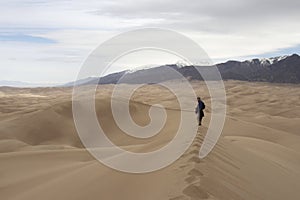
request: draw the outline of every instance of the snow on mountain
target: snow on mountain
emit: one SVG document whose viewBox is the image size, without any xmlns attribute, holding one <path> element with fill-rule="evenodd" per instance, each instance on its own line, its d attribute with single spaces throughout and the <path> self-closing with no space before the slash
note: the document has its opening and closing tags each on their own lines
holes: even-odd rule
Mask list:
<svg viewBox="0 0 300 200">
<path fill-rule="evenodd" d="M 257 63 L 258 61 L 261 65 L 266 66 L 274 64 L 289 57 L 290 56 L 284 55 L 286 56 L 280 56 L 268 58 L 258 58 L 244 61 L 246 62 L 253 63 Z"/>
</svg>

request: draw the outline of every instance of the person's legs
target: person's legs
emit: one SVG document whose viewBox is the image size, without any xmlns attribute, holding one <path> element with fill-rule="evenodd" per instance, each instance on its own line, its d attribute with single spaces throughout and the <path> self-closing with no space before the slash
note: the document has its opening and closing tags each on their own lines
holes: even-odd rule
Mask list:
<svg viewBox="0 0 300 200">
<path fill-rule="evenodd" d="M 200 126 L 202 121 L 202 117 L 203 117 L 200 112 L 198 115 L 198 125 Z"/>
<path fill-rule="evenodd" d="M 200 115 L 199 118 L 199 127 L 201 125 L 203 116 Z"/>
<path fill-rule="evenodd" d="M 199 119 L 198 117 L 199 121 L 199 127 L 202 123 L 202 119 L 204 116 L 204 115 L 203 111 L 200 111 L 199 114 Z"/>
</svg>

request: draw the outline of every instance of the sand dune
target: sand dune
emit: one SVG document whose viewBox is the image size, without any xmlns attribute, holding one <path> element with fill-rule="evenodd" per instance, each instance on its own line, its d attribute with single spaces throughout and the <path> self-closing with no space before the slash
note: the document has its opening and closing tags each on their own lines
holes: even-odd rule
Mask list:
<svg viewBox="0 0 300 200">
<path fill-rule="evenodd" d="M 205 159 L 198 159 L 199 148 L 206 133 L 210 119 L 210 100 L 204 82 L 193 82 L 194 87 L 203 98 L 207 106 L 204 124 L 198 129 L 198 133 L 191 147 L 173 164 L 156 172 L 141 174 L 122 173 L 107 167 L 97 161 L 84 149 L 76 131 L 72 116 L 71 88 L 51 88 L 21 89 L 2 87 L 0 93 L 0 198 L 5 200 L 48 199 L 143 199 L 170 199 L 174 200 L 197 199 L 215 199 L 226 200 L 232 199 L 267 200 L 298 199 L 300 195 L 300 150 L 300 91 L 298 85 L 275 85 L 264 83 L 252 83 L 232 81 L 226 81 L 226 86 L 228 110 L 225 125 L 222 136 L 213 150 Z M 177 128 L 180 115 L 178 110 L 178 103 L 173 95 L 164 88 L 154 85 L 145 86 L 137 91 L 133 96 L 130 105 L 130 112 L 135 122 L 140 125 L 146 125 L 150 120 L 148 115 L 149 105 L 160 103 L 166 107 L 168 118 L 165 126 L 158 135 L 144 140 L 130 137 L 124 134 L 113 121 L 109 99 L 113 85 L 106 85 L 98 89 L 96 97 L 96 108 L 99 121 L 113 142 L 123 148 L 135 152 L 146 152 L 155 150 L 165 145 L 173 138 Z"/>
</svg>

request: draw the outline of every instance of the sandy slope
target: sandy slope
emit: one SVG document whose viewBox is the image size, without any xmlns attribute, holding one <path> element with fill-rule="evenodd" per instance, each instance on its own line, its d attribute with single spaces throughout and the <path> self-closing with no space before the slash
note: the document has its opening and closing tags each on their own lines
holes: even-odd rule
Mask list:
<svg viewBox="0 0 300 200">
<path fill-rule="evenodd" d="M 174 200 L 187 199 L 258 199 L 265 200 L 298 199 L 300 195 L 299 183 L 300 179 L 300 91 L 298 85 L 275 85 L 263 83 L 252 83 L 228 81 L 226 85 L 228 112 L 222 137 L 210 155 L 201 161 L 198 157 L 198 152 L 208 127 L 210 112 L 210 102 L 204 83 L 195 81 L 194 86 L 207 104 L 206 115 L 204 126 L 200 127 L 197 136 L 189 150 L 179 159 L 168 167 L 153 173 L 143 174 L 131 174 L 118 172 L 99 163 L 83 148 L 75 130 L 71 110 L 71 89 L 65 88 L 50 88 L 22 89 L 0 88 L 0 199 L 31 199 L 147 199 L 170 199 Z M 165 145 L 172 139 L 177 128 L 179 117 L 176 100 L 172 94 L 160 87 L 152 85 L 141 88 L 134 96 L 130 106 L 130 110 L 134 120 L 141 125 L 146 125 L 149 121 L 147 104 L 161 103 L 168 108 L 168 119 L 165 127 L 159 135 L 145 140 L 134 139 L 125 135 L 113 122 L 108 97 L 111 93 L 112 84 L 99 88 L 97 95 L 97 111 L 101 123 L 109 134 L 109 138 L 115 143 L 130 151 L 143 152 L 151 151 Z"/>
</svg>

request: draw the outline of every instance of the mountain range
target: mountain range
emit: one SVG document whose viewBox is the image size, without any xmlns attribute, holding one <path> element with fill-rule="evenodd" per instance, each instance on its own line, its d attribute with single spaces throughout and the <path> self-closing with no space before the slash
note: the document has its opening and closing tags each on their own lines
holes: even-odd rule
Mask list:
<svg viewBox="0 0 300 200">
<path fill-rule="evenodd" d="M 218 69 L 221 75 L 223 80 L 237 80 L 255 82 L 285 83 L 300 84 L 300 56 L 294 53 L 293 55 L 259 59 L 255 59 L 243 61 L 229 61 L 215 65 Z M 170 72 L 167 67 L 174 69 L 185 77 L 191 80 L 203 80 L 196 68 L 200 70 L 204 69 L 208 69 L 212 66 L 185 66 L 174 64 L 169 65 L 164 65 L 152 68 L 143 69 L 136 71 L 123 71 L 110 74 L 100 78 L 95 77 L 93 78 L 89 78 L 66 84 L 65 86 L 92 84 L 100 84 L 133 83 L 154 83 L 161 82 L 178 78 L 176 74 Z"/>
</svg>

